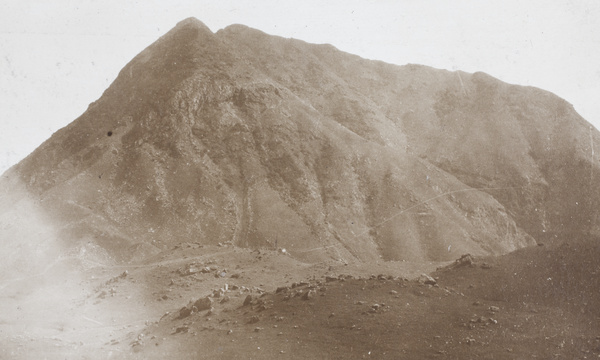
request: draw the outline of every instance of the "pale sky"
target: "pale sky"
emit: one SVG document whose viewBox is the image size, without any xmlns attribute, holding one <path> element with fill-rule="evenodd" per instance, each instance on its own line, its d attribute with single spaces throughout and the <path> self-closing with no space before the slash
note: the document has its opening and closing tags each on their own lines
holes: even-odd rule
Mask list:
<svg viewBox="0 0 600 360">
<path fill-rule="evenodd" d="M 129 1 L 56 0 L 52 1 L 0 0 L 0 145 L 0 173 L 26 156 L 57 130 L 67 125 L 84 112 L 88 104 L 98 99 L 124 66 L 138 53 L 185 18 L 193 16 L 205 23 L 214 32 L 233 23 L 243 24 L 271 34 L 316 43 L 329 43 L 343 51 L 400 65 L 416 63 L 449 70 L 482 71 L 509 83 L 534 86 L 550 91 L 569 101 L 585 119 L 600 129 L 600 1 L 596 0 L 485 0 L 411 0 L 315 1 L 255 0 L 249 1 L 159 0 Z"/>
</svg>

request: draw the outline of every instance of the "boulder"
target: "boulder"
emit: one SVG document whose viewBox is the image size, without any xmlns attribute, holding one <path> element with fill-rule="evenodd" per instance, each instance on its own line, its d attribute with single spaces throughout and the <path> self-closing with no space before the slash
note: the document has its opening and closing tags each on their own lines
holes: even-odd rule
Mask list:
<svg viewBox="0 0 600 360">
<path fill-rule="evenodd" d="M 184 307 L 180 309 L 179 314 L 179 318 L 184 318 L 190 316 L 192 313 L 192 308 Z"/>
<path fill-rule="evenodd" d="M 211 309 L 213 302 L 209 297 L 205 297 L 199 299 L 194 302 L 193 306 L 196 307 L 197 311 L 201 311 Z"/>
<path fill-rule="evenodd" d="M 418 277 L 418 282 L 422 284 L 431 285 L 436 285 L 437 283 L 437 281 L 433 278 L 430 276 L 426 274 L 421 274 L 419 278 Z"/>
<path fill-rule="evenodd" d="M 301 299 L 304 300 L 308 300 L 312 298 L 314 296 L 315 292 L 316 291 L 311 290 L 307 290 L 302 296 Z"/>
</svg>

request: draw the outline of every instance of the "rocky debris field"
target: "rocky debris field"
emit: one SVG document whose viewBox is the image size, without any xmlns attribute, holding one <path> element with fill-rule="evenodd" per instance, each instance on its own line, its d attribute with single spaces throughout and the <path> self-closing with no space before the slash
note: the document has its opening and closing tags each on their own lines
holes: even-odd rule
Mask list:
<svg viewBox="0 0 600 360">
<path fill-rule="evenodd" d="M 578 322 L 578 316 L 555 308 L 540 306 L 531 307 L 516 303 L 489 300 L 482 294 L 467 296 L 459 289 L 432 281 L 425 276 L 414 281 L 381 274 L 363 278 L 344 275 L 300 282 L 280 287 L 271 292 L 249 288 L 214 293 L 190 303 L 177 312 L 167 314 L 141 331 L 130 345 L 141 358 L 154 355 L 167 356 L 175 352 L 185 358 L 361 358 L 366 357 L 395 359 L 400 358 L 571 358 L 596 357 L 600 355 L 600 338 L 597 334 L 598 326 Z M 176 352 L 179 347 L 187 349 L 185 353 Z"/>
<path fill-rule="evenodd" d="M 497 258 L 480 258 L 465 254 L 453 262 L 440 264 L 394 263 L 384 262 L 371 264 L 372 272 L 365 271 L 362 264 L 327 263 L 305 264 L 275 250 L 251 250 L 228 246 L 199 246 L 188 244 L 160 253 L 146 263 L 128 266 L 94 267 L 83 271 L 85 279 L 65 286 L 71 296 L 49 310 L 65 314 L 63 322 L 43 321 L 44 314 L 31 312 L 31 307 L 42 308 L 36 301 L 21 298 L 22 311 L 38 318 L 18 315 L 12 318 L 5 315 L 1 323 L 3 357 L 27 359 L 37 355 L 52 359 L 66 358 L 209 359 L 300 359 L 405 358 L 409 359 L 448 358 L 513 359 L 533 358 L 550 359 L 597 358 L 600 354 L 599 297 L 594 275 L 600 268 L 593 260 L 600 252 L 594 242 L 582 242 L 558 247 L 534 247 Z"/>
</svg>

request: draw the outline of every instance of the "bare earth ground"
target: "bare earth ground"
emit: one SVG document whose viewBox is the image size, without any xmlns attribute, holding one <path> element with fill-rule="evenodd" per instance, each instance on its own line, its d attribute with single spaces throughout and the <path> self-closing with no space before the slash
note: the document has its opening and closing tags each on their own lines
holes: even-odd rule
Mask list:
<svg viewBox="0 0 600 360">
<path fill-rule="evenodd" d="M 399 359 L 455 358 L 506 359 L 567 359 L 600 358 L 600 318 L 597 274 L 599 249 L 595 243 L 584 242 L 552 248 L 544 247 L 529 248 L 498 258 L 476 259 L 468 258 L 454 264 L 383 262 L 372 264 L 344 264 L 336 261 L 307 264 L 275 250 L 254 251 L 228 246 L 219 247 L 186 244 L 158 255 L 145 263 L 131 266 L 109 266 L 66 258 L 34 276 L 3 281 L 0 302 L 0 357 L 22 359 L 119 359 L 123 358 L 242 359 L 343 359 L 354 358 Z M 211 295 L 209 308 L 193 308 L 193 302 Z M 432 273 L 438 284 L 419 277 L 423 272 Z"/>
</svg>

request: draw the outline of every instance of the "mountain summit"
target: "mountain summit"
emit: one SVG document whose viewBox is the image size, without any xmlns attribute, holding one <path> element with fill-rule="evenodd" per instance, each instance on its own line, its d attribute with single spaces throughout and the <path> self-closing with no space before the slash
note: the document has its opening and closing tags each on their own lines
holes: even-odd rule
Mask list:
<svg viewBox="0 0 600 360">
<path fill-rule="evenodd" d="M 179 24 L 128 63 L 111 86 L 78 119 L 59 131 L 1 178 L 6 194 L 21 188 L 49 220 L 65 244 L 99 258 L 126 261 L 141 259 L 184 242 L 211 244 L 229 242 L 241 247 L 285 248 L 300 261 L 331 258 L 345 262 L 385 260 L 446 261 L 463 254 L 501 254 L 553 238 L 600 235 L 600 165 L 593 149 L 600 149 L 600 134 L 575 112 L 571 104 L 543 90 L 506 84 L 484 73 L 450 72 L 417 65 L 396 66 L 344 53 L 329 45 L 318 45 L 272 36 L 238 24 L 213 33 L 200 21 L 190 17 Z"/>
</svg>

